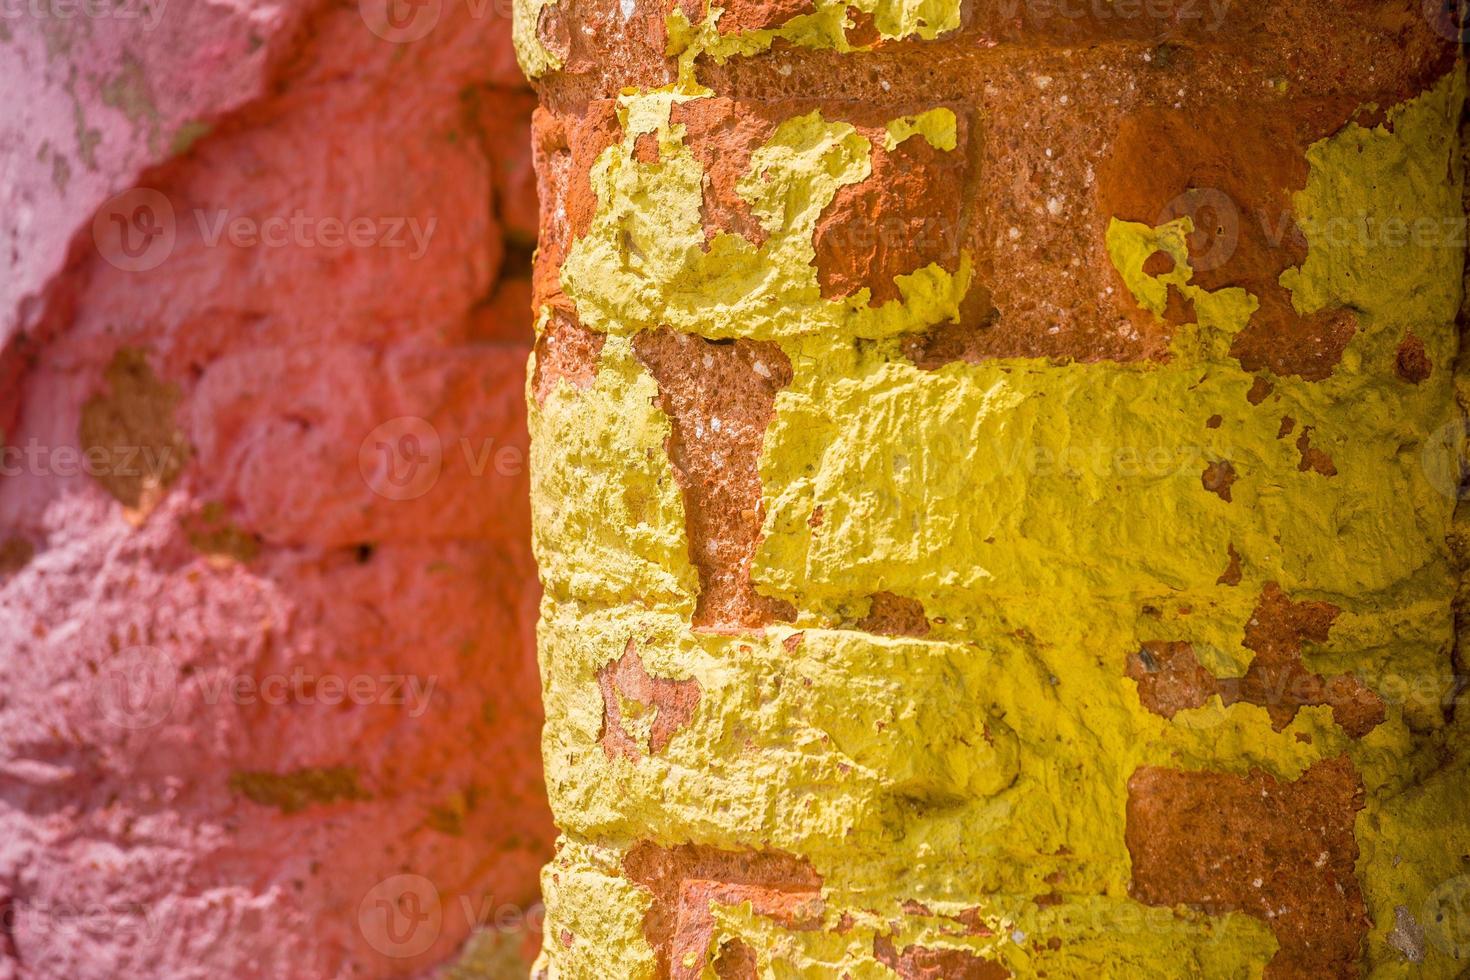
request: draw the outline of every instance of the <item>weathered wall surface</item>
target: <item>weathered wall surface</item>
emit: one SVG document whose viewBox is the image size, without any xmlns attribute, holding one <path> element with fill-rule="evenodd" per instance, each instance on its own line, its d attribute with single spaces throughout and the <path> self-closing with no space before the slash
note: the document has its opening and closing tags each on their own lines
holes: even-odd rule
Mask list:
<svg viewBox="0 0 1470 980">
<path fill-rule="evenodd" d="M 538 761 L 540 714 L 531 648 L 538 589 L 529 551 L 523 392 L 536 213 L 528 134 L 533 98 L 512 59 L 508 13 L 488 4 L 173 4 L 11 4 L 0 21 L 0 143 L 6 272 L 0 281 L 0 967 L 3 978 L 408 976 L 461 959 L 489 977 L 525 975 L 539 936 L 537 871 L 550 855 L 550 827 Z"/>
<path fill-rule="evenodd" d="M 1465 239 L 1458 130 L 1466 88 L 1447 26 L 1407 0 L 1342 3 L 970 4 L 889 0 L 693 3 L 519 0 L 516 50 L 542 96 L 534 128 L 542 207 L 531 403 L 534 535 L 545 588 L 540 637 L 549 797 L 564 838 L 542 877 L 548 911 L 542 966 L 550 978 L 628 977 L 1457 976 L 1470 956 L 1469 719 L 1457 711 L 1458 455 L 1463 434 L 1454 378 Z"/>
</svg>

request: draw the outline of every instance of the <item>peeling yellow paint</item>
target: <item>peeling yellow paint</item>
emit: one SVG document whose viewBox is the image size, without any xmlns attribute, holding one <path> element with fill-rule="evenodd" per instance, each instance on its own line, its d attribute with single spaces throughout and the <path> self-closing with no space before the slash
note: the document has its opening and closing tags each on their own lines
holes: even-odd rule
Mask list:
<svg viewBox="0 0 1470 980">
<path fill-rule="evenodd" d="M 785 121 L 756 153 L 738 190 L 770 236 L 761 246 L 725 233 L 706 244 L 699 210 L 704 173 L 668 112 L 687 92 L 625 95 L 623 141 L 601 154 L 591 174 L 599 210 L 560 270 L 584 325 L 609 335 L 594 389 L 560 386 L 533 417 L 537 544 L 548 589 L 541 629 L 548 792 L 566 838 L 546 875 L 550 977 L 601 977 L 610 961 L 634 977 L 652 976 L 653 954 L 640 927 L 650 898 L 620 873 L 621 857 L 635 841 L 783 851 L 809 861 L 824 882 L 821 928 L 792 929 L 741 905 L 716 904 L 709 957 L 729 938 L 756 949 L 763 977 L 892 977 L 875 952 L 875 940 L 972 951 L 1022 976 L 1087 977 L 1170 969 L 1179 975 L 1257 976 L 1277 945 L 1265 923 L 1245 915 L 1145 908 L 1129 898 L 1130 858 L 1123 840 L 1128 776 L 1143 765 L 1297 777 L 1316 761 L 1346 754 L 1363 777 L 1368 801 L 1357 822 L 1360 876 L 1373 925 L 1365 961 L 1377 976 L 1455 977 L 1461 965 L 1431 942 L 1413 973 L 1387 941 L 1398 904 L 1421 914 L 1470 842 L 1457 810 L 1467 790 L 1467 719 L 1448 721 L 1434 698 L 1393 696 L 1398 679 L 1450 690 L 1456 572 L 1446 543 L 1455 507 L 1420 463 L 1426 437 L 1454 417 L 1451 372 L 1409 386 L 1393 377 L 1389 343 L 1411 328 L 1440 365 L 1453 361 L 1461 250 L 1342 245 L 1311 233 L 1305 263 L 1282 278 L 1303 311 L 1349 305 L 1361 322 L 1337 371 L 1320 383 L 1282 377 L 1265 405 L 1246 400 L 1254 379 L 1228 351 L 1259 305 L 1245 289 L 1199 287 L 1187 258 L 1188 218 L 1155 227 L 1112 220 L 1106 252 L 1142 308 L 1161 316 L 1172 288 L 1192 302 L 1198 321 L 1178 329 L 1168 361 L 1138 365 L 1005 359 L 921 371 L 902 354 L 900 337 L 955 317 L 971 281 L 970 260 L 900 278 L 902 299 L 867 310 L 867 294 L 823 300 L 812 261 L 815 220 L 839 189 L 869 175 L 871 145 L 850 126 L 814 112 Z M 777 341 L 793 363 L 793 382 L 778 394 L 760 465 L 766 517 L 752 580 L 798 609 L 797 622 L 742 637 L 695 632 L 688 624 L 696 587 L 663 443 L 670 431 L 626 337 L 652 327 Z M 1144 709 L 1123 664 L 1146 641 L 1187 640 L 1217 676 L 1240 676 L 1251 657 L 1242 633 L 1265 583 L 1342 607 L 1327 643 L 1304 654 L 1309 669 L 1354 673 L 1388 701 L 1386 720 L 1360 740 L 1347 736 L 1324 707 L 1306 707 L 1279 733 L 1262 707 L 1218 699 L 1166 719 Z M 1295 207 L 1317 219 L 1366 208 L 1375 220 L 1452 215 L 1462 187 L 1454 131 L 1464 88 L 1458 74 L 1390 114 L 1392 129 L 1351 127 L 1311 148 L 1311 178 Z M 634 642 L 650 675 L 698 682 L 698 708 L 659 755 L 632 760 L 600 751 L 604 706 L 595 676 Z M 925 639 L 877 637 L 856 628 L 878 590 L 920 601 L 934 628 Z M 1300 471 L 1296 446 L 1278 431 L 1288 414 L 1336 461 L 1336 477 Z M 954 147 L 952 125 L 936 110 L 890 123 L 890 141 L 921 135 L 942 150 Z M 1229 460 L 1238 475 L 1229 503 L 1200 484 L 1212 460 Z M 659 161 L 638 163 L 632 145 L 642 132 L 659 135 Z M 1242 557 L 1239 586 L 1218 583 L 1231 547 Z M 1143 271 L 1158 250 L 1174 259 L 1167 274 Z M 984 930 L 961 929 L 953 917 L 969 909 Z"/>
<path fill-rule="evenodd" d="M 652 402 L 658 391 L 653 380 L 635 359 L 628 339 L 612 337 L 604 345 L 595 387 L 582 393 L 560 380 L 541 407 L 532 403 L 530 468 L 538 490 L 533 503 L 533 543 L 546 593 L 594 603 L 650 603 L 686 614 L 692 612 L 697 581 L 684 538 L 684 507 L 663 447 L 671 431 L 668 419 Z"/>
<path fill-rule="evenodd" d="M 562 59 L 542 42 L 538 29 L 543 13 L 547 8 L 554 7 L 561 0 L 515 0 L 512 12 L 512 41 L 519 65 L 528 78 L 535 79 L 562 67 Z"/>
<path fill-rule="evenodd" d="M 612 335 L 629 335 L 657 323 L 711 338 L 741 336 L 765 340 L 819 333 L 870 338 L 896 335 L 955 318 L 973 275 L 968 254 L 953 271 L 934 263 L 896 279 L 900 297 L 875 308 L 868 305 L 869 290 L 830 300 L 822 297 L 814 266 L 813 236 L 818 219 L 840 187 L 858 183 L 871 174 L 871 144 L 848 123 L 829 122 L 817 111 L 782 122 L 770 140 L 752 154 L 751 167 L 736 188 L 770 236 L 758 247 L 741 236 L 720 232 L 706 245 L 701 213 L 703 169 L 683 141 L 683 126 L 670 124 L 670 105 L 689 98 L 669 91 L 621 97 L 624 140 L 600 154 L 590 178 L 600 206 L 587 233 L 573 244 L 562 267 L 562 282 L 585 327 Z M 661 154 L 657 163 L 640 163 L 633 154 L 637 137 L 650 132 L 658 134 Z"/>
<path fill-rule="evenodd" d="M 938 107 L 916 114 L 902 117 L 889 122 L 886 127 L 885 149 L 892 150 L 911 137 L 920 136 L 937 149 L 944 151 L 954 151 L 957 146 L 957 120 L 953 110 L 946 107 Z"/>
<path fill-rule="evenodd" d="M 1418 323 L 1443 323 L 1453 318 L 1458 307 L 1464 250 L 1465 215 L 1459 191 L 1461 180 L 1456 131 L 1465 94 L 1465 74 L 1454 70 L 1422 96 L 1390 109 L 1383 124 L 1368 129 L 1354 123 L 1309 148 L 1307 155 L 1311 169 L 1307 187 L 1294 196 L 1294 210 L 1311 246 L 1302 267 L 1284 272 L 1280 282 L 1291 290 L 1297 311 L 1308 313 L 1339 305 L 1370 314 L 1373 326 L 1395 326 L 1401 329 Z"/>
<path fill-rule="evenodd" d="M 707 4 L 705 16 L 694 24 L 678 6 L 665 17 L 668 39 L 667 54 L 679 57 L 682 78 L 692 79 L 694 62 L 703 55 L 720 64 L 733 57 L 748 57 L 769 51 L 777 40 L 807 49 L 851 52 L 873 46 L 854 44 L 848 39 L 847 30 L 855 26 L 854 13 L 868 14 L 880 40 L 918 39 L 931 41 L 960 27 L 961 7 L 959 0 L 814 0 L 811 12 L 799 14 L 772 28 L 721 33 L 717 25 L 726 8 Z"/>
<path fill-rule="evenodd" d="M 608 980 L 610 963 L 616 963 L 617 975 L 632 980 L 652 980 L 655 975 L 654 955 L 641 934 L 642 919 L 650 903 L 649 894 L 619 875 L 620 852 L 594 845 L 577 843 L 564 838 L 559 843 L 557 856 L 542 872 L 542 890 L 547 922 L 541 964 L 549 964 L 557 980 Z"/>
</svg>

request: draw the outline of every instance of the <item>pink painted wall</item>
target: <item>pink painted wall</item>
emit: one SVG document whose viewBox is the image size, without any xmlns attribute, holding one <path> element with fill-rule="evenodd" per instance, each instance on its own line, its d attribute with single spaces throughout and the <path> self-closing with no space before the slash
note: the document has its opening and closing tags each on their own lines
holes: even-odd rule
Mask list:
<svg viewBox="0 0 1470 980">
<path fill-rule="evenodd" d="M 0 976 L 8 978 L 419 976 L 474 961 L 487 977 L 523 975 L 539 938 L 536 876 L 552 840 L 539 771 L 540 712 L 532 638 L 538 592 L 528 546 L 522 381 L 529 340 L 529 254 L 536 222 L 527 130 L 532 101 L 510 55 L 508 11 L 493 3 L 327 4 L 164 0 L 111 12 L 91 0 L 55 0 L 49 14 L 17 2 L 0 14 L 0 412 Z"/>
</svg>

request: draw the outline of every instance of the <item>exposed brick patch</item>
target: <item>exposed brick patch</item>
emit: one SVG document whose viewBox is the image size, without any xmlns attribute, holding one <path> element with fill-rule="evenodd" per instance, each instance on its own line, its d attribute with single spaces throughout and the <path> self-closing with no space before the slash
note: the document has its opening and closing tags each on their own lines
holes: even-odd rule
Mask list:
<svg viewBox="0 0 1470 980">
<path fill-rule="evenodd" d="M 596 379 L 599 359 L 606 339 L 605 335 L 586 329 L 568 308 L 554 307 L 535 344 L 535 365 L 532 388 L 537 404 L 543 404 L 559 380 L 564 380 L 576 388 L 585 390 L 592 387 Z"/>
<path fill-rule="evenodd" d="M 890 936 L 880 935 L 874 939 L 874 956 L 903 980 L 1004 980 L 1012 974 L 999 964 L 963 950 L 929 948 L 916 945 L 908 945 L 901 951 L 896 948 Z"/>
<path fill-rule="evenodd" d="M 705 7 L 704 0 L 663 0 L 662 6 L 664 15 L 672 14 L 676 10 L 681 10 L 690 24 L 699 24 L 705 16 Z M 659 45 L 661 49 L 667 40 L 666 29 L 663 16 L 655 18 L 661 41 Z"/>
<path fill-rule="evenodd" d="M 1433 365 L 1429 358 L 1423 340 L 1410 331 L 1400 343 L 1396 351 L 1395 372 L 1399 378 L 1409 383 L 1417 385 L 1428 379 L 1432 375 Z"/>
<path fill-rule="evenodd" d="M 1303 706 L 1330 705 L 1335 723 L 1352 737 L 1361 738 L 1387 717 L 1383 699 L 1349 675 L 1324 676 L 1307 670 L 1300 659 L 1305 642 L 1324 643 L 1339 610 L 1328 602 L 1292 602 L 1276 583 L 1267 583 L 1246 627 L 1243 646 L 1256 654 L 1241 678 L 1217 678 L 1198 662 L 1192 645 L 1186 642 L 1149 642 L 1129 658 L 1125 671 L 1137 684 L 1141 703 L 1150 711 L 1170 719 L 1180 710 L 1203 706 L 1212 695 L 1219 695 L 1224 705 L 1244 702 L 1265 708 L 1277 732 L 1289 725 Z"/>
<path fill-rule="evenodd" d="M 766 429 L 773 418 L 775 394 L 792 380 L 791 364 L 777 344 L 743 339 L 732 342 L 710 341 L 684 333 L 665 329 L 637 335 L 633 349 L 658 382 L 660 407 L 671 419 L 673 432 L 666 447 L 683 494 L 692 559 L 700 578 L 701 588 L 692 623 L 699 627 L 729 630 L 760 627 L 774 621 L 795 618 L 789 603 L 757 594 L 750 581 L 750 569 L 760 538 L 763 510 L 758 464 Z"/>
<path fill-rule="evenodd" d="M 966 935 L 990 936 L 994 935 L 994 931 L 984 921 L 981 907 L 972 907 L 961 910 L 958 914 L 946 916 L 959 924 Z"/>
<path fill-rule="evenodd" d="M 102 463 L 87 470 L 111 496 L 132 508 L 148 504 L 180 474 L 190 454 L 190 448 L 174 417 L 181 395 L 178 386 L 158 380 L 141 350 L 126 348 L 119 350 L 105 373 L 106 392 L 93 395 L 82 407 L 79 436 L 83 452 L 101 454 Z"/>
<path fill-rule="evenodd" d="M 840 188 L 820 217 L 814 239 L 817 273 L 823 297 L 849 296 L 865 286 L 870 289 L 870 306 L 901 297 L 894 278 L 935 262 L 949 271 L 958 267 L 961 236 L 961 209 L 967 172 L 968 121 L 962 109 L 957 114 L 957 144 L 955 150 L 939 150 L 921 136 L 909 137 L 891 150 L 884 148 L 885 127 L 858 127 L 872 144 L 872 172 L 864 181 Z"/>
<path fill-rule="evenodd" d="M 717 29 L 720 34 L 727 35 L 777 27 L 796 16 L 815 12 L 814 0 L 722 0 L 723 11 L 717 23 Z"/>
<path fill-rule="evenodd" d="M 607 148 L 619 142 L 623 136 L 614 100 L 593 100 L 581 116 L 560 115 L 539 107 L 532 115 L 533 153 L 538 180 L 540 215 L 536 258 L 533 276 L 533 304 L 536 309 L 548 302 L 570 306 L 560 288 L 560 266 L 575 240 L 588 232 L 599 203 L 591 184 L 591 171 L 598 156 Z"/>
<path fill-rule="evenodd" d="M 1217 579 L 1216 584 L 1231 586 L 1239 585 L 1242 579 L 1241 557 L 1232 543 L 1227 549 L 1228 563 L 1226 569 Z"/>
<path fill-rule="evenodd" d="M 1247 401 L 1253 405 L 1260 405 L 1274 391 L 1275 385 L 1263 376 L 1257 375 L 1254 380 L 1251 387 L 1247 393 Z"/>
<path fill-rule="evenodd" d="M 1285 106 L 1228 105 L 1182 110 L 1154 106 L 1129 115 L 1121 124 L 1113 151 L 1099 173 L 1099 204 L 1103 215 L 1154 224 L 1184 216 L 1191 217 L 1195 229 L 1187 239 L 1195 283 L 1208 290 L 1240 285 L 1256 296 L 1261 306 L 1234 340 L 1230 351 L 1247 371 L 1265 370 L 1313 381 L 1329 377 L 1357 328 L 1353 312 L 1339 308 L 1304 316 L 1295 311 L 1289 291 L 1278 282 L 1282 272 L 1303 262 L 1308 245 L 1291 212 L 1291 193 L 1305 187 L 1309 172 L 1305 149 L 1313 142 L 1337 131 L 1351 116 L 1357 100 L 1321 99 Z M 1183 310 L 1169 310 L 1164 318 L 1175 325 L 1189 322 Z"/>
<path fill-rule="evenodd" d="M 931 625 L 925 614 L 922 603 L 916 599 L 898 596 L 881 590 L 873 595 L 869 613 L 858 624 L 858 628 L 866 632 L 892 636 L 922 637 L 929 633 Z"/>
<path fill-rule="evenodd" d="M 1169 254 L 1163 251 L 1155 251 L 1146 258 L 1141 269 L 1147 275 L 1154 277 L 1166 275 L 1175 269 L 1175 261 Z"/>
<path fill-rule="evenodd" d="M 562 8 L 562 4 L 548 4 L 540 10 L 535 27 L 536 38 L 564 64 L 572 53 L 572 23 L 570 13 Z"/>
<path fill-rule="evenodd" d="M 844 35 L 848 43 L 856 47 L 872 47 L 882 42 L 882 36 L 877 27 L 875 17 L 870 13 L 849 5 L 847 9 L 847 19 L 851 25 L 844 28 Z"/>
<path fill-rule="evenodd" d="M 733 939 L 723 943 L 713 964 L 715 975 L 719 980 L 758 980 L 758 962 L 755 950 L 741 940 Z"/>
<path fill-rule="evenodd" d="M 1287 437 L 1294 430 L 1296 423 L 1295 419 L 1290 416 L 1283 416 L 1278 429 L 1277 438 L 1279 439 Z"/>
<path fill-rule="evenodd" d="M 647 754 L 657 755 L 665 749 L 674 734 L 689 724 L 700 700 L 700 687 L 695 679 L 675 680 L 650 676 L 646 671 L 633 640 L 629 640 L 622 657 L 603 666 L 596 674 L 603 702 L 603 725 L 600 742 L 606 756 L 610 759 L 621 757 L 633 763 L 644 757 L 644 749 L 624 724 L 624 702 L 630 702 L 653 714 Z"/>
<path fill-rule="evenodd" d="M 701 212 L 706 243 L 722 232 L 737 235 L 758 246 L 765 242 L 768 235 L 735 187 L 748 170 L 753 150 L 770 138 L 781 119 L 797 114 L 789 104 L 754 103 L 737 105 L 732 99 L 706 98 L 677 103 L 670 110 L 670 124 L 685 126 L 685 143 L 705 171 Z"/>
<path fill-rule="evenodd" d="M 994 306 L 991 293 L 982 283 L 974 282 L 962 302 L 959 322 L 944 322 L 922 333 L 904 337 L 901 343 L 903 353 L 918 367 L 925 370 L 935 370 L 949 363 L 958 362 L 977 364 L 994 355 L 988 343 L 992 338 L 990 333 L 1000 313 Z"/>
<path fill-rule="evenodd" d="M 1327 478 L 1338 474 L 1333 460 L 1326 452 L 1311 446 L 1310 435 L 1313 427 L 1305 426 L 1296 440 L 1296 446 L 1300 454 L 1300 461 L 1297 469 L 1302 472 L 1314 472 Z"/>
<path fill-rule="evenodd" d="M 877 305 L 900 296 L 894 278 L 935 262 L 951 272 L 958 267 L 962 232 L 962 204 L 968 171 L 970 123 L 963 109 L 956 110 L 956 149 L 940 151 L 921 136 L 912 136 L 890 150 L 885 147 L 887 121 L 903 113 L 902 109 L 851 104 L 819 106 L 798 100 L 740 101 L 724 98 L 701 98 L 677 104 L 671 108 L 670 122 L 685 127 L 685 143 L 705 171 L 701 213 L 707 242 L 722 232 L 738 235 L 759 246 L 769 237 L 736 187 L 749 171 L 752 152 L 769 139 L 781 122 L 820 108 L 826 120 L 849 122 L 870 143 L 871 174 L 860 183 L 841 187 L 819 218 L 813 241 L 818 280 L 824 297 L 848 296 L 865 287 L 870 290 L 870 304 Z"/>
<path fill-rule="evenodd" d="M 1314 763 L 1296 782 L 1282 782 L 1258 770 L 1244 776 L 1221 772 L 1189 772 L 1153 767 L 1139 768 L 1129 780 L 1125 838 L 1133 863 L 1132 896 L 1150 905 L 1194 904 L 1212 915 L 1239 910 L 1266 921 L 1281 946 L 1265 970 L 1271 980 L 1359 976 L 1361 949 L 1370 924 L 1355 870 L 1358 848 L 1353 829 L 1355 815 L 1365 802 L 1361 780 L 1346 756 Z"/>
<path fill-rule="evenodd" d="M 1214 461 L 1208 464 L 1202 475 L 1202 484 L 1205 489 L 1216 494 L 1224 501 L 1231 502 L 1232 496 L 1231 487 L 1238 477 L 1233 467 L 1228 461 Z"/>
<path fill-rule="evenodd" d="M 1332 705 L 1334 719 L 1347 733 L 1360 738 L 1385 718 L 1385 708 L 1381 699 L 1350 676 L 1342 675 L 1328 679 L 1308 671 L 1301 663 L 1301 652 L 1305 643 L 1324 643 L 1340 610 L 1330 603 L 1313 601 L 1293 602 L 1276 583 L 1267 583 L 1246 627 L 1243 645 L 1256 654 L 1240 683 L 1240 699 L 1266 707 L 1278 731 L 1290 723 L 1301 706 L 1325 704 Z"/>
<path fill-rule="evenodd" d="M 698 980 L 707 964 L 715 924 L 709 907 L 714 903 L 733 905 L 750 902 L 754 912 L 793 928 L 816 928 L 822 909 L 821 878 L 806 860 L 775 851 L 727 851 L 691 844 L 668 848 L 640 841 L 624 857 L 623 866 L 629 878 L 651 893 L 653 900 L 642 928 L 657 957 L 657 976 L 678 980 Z"/>
<path fill-rule="evenodd" d="M 634 142 L 634 159 L 638 162 L 644 164 L 654 164 L 660 162 L 660 151 L 657 133 L 651 132 L 640 133 Z"/>
<path fill-rule="evenodd" d="M 1232 343 L 1231 353 L 1246 371 L 1268 369 L 1281 376 L 1298 376 L 1308 381 L 1323 380 L 1331 374 L 1357 329 L 1356 313 L 1345 309 L 1323 311 L 1303 317 L 1295 312 L 1285 288 L 1280 286 L 1265 293 L 1261 307 Z M 1287 331 L 1289 339 L 1283 340 L 1275 330 Z"/>
<path fill-rule="evenodd" d="M 1170 719 L 1179 711 L 1203 706 L 1212 695 L 1219 693 L 1219 686 L 1214 675 L 1201 665 L 1194 654 L 1193 646 L 1186 642 L 1152 642 L 1143 644 L 1140 650 L 1128 658 L 1126 675 L 1136 682 L 1141 702 L 1149 711 Z"/>
</svg>

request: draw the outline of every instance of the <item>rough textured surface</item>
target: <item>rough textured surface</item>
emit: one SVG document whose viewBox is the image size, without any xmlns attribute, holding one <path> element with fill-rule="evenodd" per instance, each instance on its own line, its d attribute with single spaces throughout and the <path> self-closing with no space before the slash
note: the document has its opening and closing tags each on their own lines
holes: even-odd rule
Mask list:
<svg viewBox="0 0 1470 980">
<path fill-rule="evenodd" d="M 12 5 L 0 20 L 0 201 L 0 452 L 0 978 L 414 977 L 455 961 L 452 978 L 525 976 L 539 939 L 537 870 L 551 855 L 551 828 L 541 784 L 532 628 L 538 594 L 529 549 L 523 393 L 536 206 L 528 136 L 533 98 L 512 61 L 508 20 L 486 5 L 432 4 L 439 19 L 412 43 L 385 39 L 371 4 L 206 3 Z M 370 245 L 335 239 L 328 221 L 367 220 Z M 262 236 L 230 238 L 233 222 Z"/>
<path fill-rule="evenodd" d="M 1339 757 L 1315 763 L 1295 781 L 1284 785 L 1258 771 L 1243 777 L 1230 774 L 1140 768 L 1129 781 L 1128 842 L 1133 859 L 1132 895 L 1152 905 L 1196 904 L 1216 914 L 1240 909 L 1269 922 L 1280 946 L 1265 972 L 1269 976 L 1359 976 L 1362 942 L 1370 926 L 1354 866 L 1359 853 L 1352 826 L 1363 803 L 1361 785 L 1350 761 Z"/>
<path fill-rule="evenodd" d="M 1452 44 L 1411 0 L 1091 6 L 876 2 L 710 4 L 549 0 L 522 4 L 522 63 L 539 81 L 540 323 L 565 315 L 595 336 L 532 413 L 534 518 L 545 593 L 540 631 L 548 789 L 563 839 L 543 878 L 549 913 L 541 968 L 548 977 L 682 977 L 1459 976 L 1465 964 L 1450 899 L 1470 887 L 1466 716 L 1456 711 L 1458 407 L 1454 379 L 1464 254 L 1460 124 L 1465 86 Z M 607 751 L 607 684 L 637 650 L 640 686 L 699 698 L 654 752 Z"/>
<path fill-rule="evenodd" d="M 665 447 L 683 491 L 691 556 L 700 574 L 699 597 L 692 623 L 698 627 L 732 629 L 761 626 L 775 619 L 790 620 L 795 613 L 789 604 L 756 593 L 749 576 L 763 517 L 758 463 L 764 434 L 771 420 L 776 392 L 791 381 L 791 364 L 776 344 L 747 341 L 719 344 L 678 332 L 660 331 L 641 334 L 634 339 L 634 349 L 659 386 L 659 407 L 669 417 L 672 430 Z"/>
</svg>

